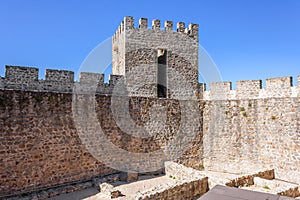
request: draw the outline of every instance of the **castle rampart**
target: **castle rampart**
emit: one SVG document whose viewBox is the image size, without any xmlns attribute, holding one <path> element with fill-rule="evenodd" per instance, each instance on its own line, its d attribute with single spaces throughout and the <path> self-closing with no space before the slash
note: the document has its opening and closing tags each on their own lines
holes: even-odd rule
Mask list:
<svg viewBox="0 0 300 200">
<path fill-rule="evenodd" d="M 109 162 L 125 167 L 130 166 L 132 159 L 126 159 L 120 154 L 112 155 L 111 146 L 132 154 L 138 165 L 157 165 L 163 167 L 162 163 L 167 158 L 155 157 L 151 153 L 160 150 L 168 153 L 169 158 L 192 168 L 225 172 L 238 173 L 268 168 L 275 169 L 277 177 L 300 184 L 300 76 L 298 76 L 298 86 L 292 86 L 292 77 L 267 78 L 264 88 L 261 80 L 237 81 L 234 91 L 231 82 L 210 83 L 210 89 L 206 91 L 206 85 L 198 82 L 198 24 L 190 24 L 187 28 L 183 22 L 178 22 L 174 31 L 173 21 L 166 21 L 162 29 L 160 20 L 152 20 L 152 28 L 148 29 L 148 19 L 141 18 L 136 28 L 133 17 L 125 17 L 113 37 L 113 50 L 112 72 L 108 83 L 104 83 L 104 74 L 81 72 L 79 81 L 74 81 L 74 71 L 46 69 L 45 79 L 38 79 L 39 70 L 35 68 L 15 66 L 6 66 L 5 77 L 0 77 L 0 176 L 0 198 L 31 191 L 42 190 L 88 180 L 118 172 L 112 168 L 101 159 L 95 159 L 100 147 Z M 146 155 L 155 159 L 146 162 L 135 157 Z M 128 98 L 116 96 L 114 92 L 121 95 L 128 95 Z M 99 130 L 106 136 L 99 139 Z M 188 145 L 181 143 L 189 141 Z M 87 151 L 91 147 L 93 151 Z"/>
<path fill-rule="evenodd" d="M 277 178 L 289 180 L 300 184 L 300 162 L 299 149 L 300 141 L 299 128 L 298 124 L 300 119 L 300 84 L 298 75 L 298 86 L 292 86 L 292 77 L 267 78 L 263 89 L 261 80 L 236 81 L 236 90 L 232 90 L 230 82 L 210 83 L 210 91 L 204 91 L 204 97 L 205 107 L 203 113 L 204 124 L 203 131 L 204 164 L 207 169 L 219 171 L 225 171 L 233 173 L 250 171 L 256 168 L 261 168 L 270 167 L 275 169 Z"/>
<path fill-rule="evenodd" d="M 299 84 L 300 86 L 299 77 L 298 75 L 298 86 L 292 86 L 292 77 L 286 77 L 272 78 L 266 79 L 266 87 L 262 88 L 262 80 L 254 80 L 236 81 L 236 90 L 232 90 L 232 82 L 218 82 L 209 84 L 211 90 L 207 91 L 204 91 L 204 100 L 228 100 L 251 99 L 275 98 L 282 98 L 299 97 L 300 93 Z"/>
<path fill-rule="evenodd" d="M 131 97 L 131 116 L 136 120 L 147 118 L 149 110 L 148 106 L 168 101 L 168 119 L 171 126 L 155 136 L 155 143 L 145 140 L 131 139 L 124 133 L 115 131 L 118 127 L 111 117 L 110 110 L 111 93 L 116 85 L 123 77 L 118 75 L 111 75 L 108 84 L 104 82 L 104 74 L 81 72 L 79 82 L 70 81 L 74 74 L 69 71 L 50 71 L 47 80 L 37 80 L 38 68 L 13 67 L 9 65 L 7 74 L 9 78 L 3 76 L 0 80 L 0 121 L 3 145 L 3 149 L 15 149 L 6 151 L 1 177 L 5 181 L 0 188 L 2 194 L 8 195 L 15 191 L 44 188 L 76 181 L 89 179 L 97 175 L 105 175 L 114 171 L 95 161 L 85 150 L 77 157 L 78 149 L 84 148 L 79 141 L 71 114 L 72 92 L 78 84 L 80 90 L 79 95 L 92 88 L 92 92 L 96 91 L 97 110 L 98 116 L 107 116 L 102 118 L 101 125 L 108 135 L 111 141 L 118 145 L 122 144 L 121 139 L 132 143 L 130 148 L 134 148 L 133 144 L 156 149 L 167 144 L 162 135 L 171 136 L 177 128 L 172 126 L 179 123 L 178 118 L 173 116 L 180 116 L 182 111 L 178 110 L 178 102 L 173 99 L 161 99 L 142 97 Z M 300 118 L 299 93 L 299 86 L 292 86 L 290 77 L 266 79 L 266 88 L 262 88 L 262 80 L 238 81 L 236 85 L 236 90 L 232 90 L 231 82 L 211 83 L 209 91 L 205 91 L 205 84 L 198 83 L 199 95 L 199 116 L 193 116 L 193 119 L 202 121 L 190 151 L 186 152 L 181 162 L 189 166 L 199 168 L 203 163 L 206 169 L 231 171 L 235 172 L 257 167 L 267 168 L 271 167 L 276 169 L 278 178 L 285 178 L 300 183 L 296 172 L 300 172 L 300 159 L 297 151 L 300 144 L 299 128 L 297 124 Z M 86 169 L 75 167 L 78 161 L 85 163 Z M 25 74 L 33 75 L 20 79 L 18 72 Z M 60 155 L 64 155 L 62 160 L 58 162 L 56 158 Z M 17 176 L 6 177 L 6 171 Z M 35 137 L 40 139 L 33 144 L 31 139 Z M 29 175 L 20 175 L 25 170 Z M 12 130 L 11 126 L 20 128 Z M 57 149 L 58 142 L 62 148 Z M 25 156 L 29 162 L 22 160 Z M 32 168 L 31 163 L 38 167 Z M 27 152 L 26 156 L 20 152 Z M 120 148 L 129 148 L 125 145 Z M 126 121 L 121 122 L 126 126 Z M 56 167 L 51 167 L 53 162 Z M 55 138 L 51 137 L 55 132 Z M 49 141 L 46 145 L 43 141 Z M 201 94 L 205 95 L 203 100 Z M 55 77 L 50 77 L 51 73 Z M 139 148 L 133 150 L 139 151 Z"/>
<path fill-rule="evenodd" d="M 81 84 L 87 84 L 95 86 L 95 93 L 100 94 L 111 94 L 114 88 L 117 84 L 119 80 L 124 79 L 124 77 L 120 75 L 109 75 L 109 82 L 104 84 L 104 74 L 84 72 L 80 72 L 80 81 L 76 82 L 74 79 L 74 72 L 65 70 L 60 70 L 46 69 L 46 80 L 38 79 L 39 68 L 16 66 L 6 66 L 5 77 L 0 77 L 0 88 L 5 89 L 27 90 L 38 91 L 69 92 L 73 92 L 74 83 Z M 286 77 L 270 78 L 266 79 L 266 87 L 263 89 L 261 80 L 245 80 L 236 82 L 236 90 L 232 90 L 232 82 L 217 82 L 209 83 L 210 89 L 207 91 L 204 83 L 198 83 L 197 94 L 200 99 L 207 100 L 226 100 L 253 99 L 293 97 L 300 97 L 300 76 L 298 76 L 298 86 L 292 86 L 292 77 Z M 168 91 L 171 93 L 175 91 Z M 122 87 L 119 84 L 118 87 Z"/>
<path fill-rule="evenodd" d="M 81 72 L 80 75 L 80 81 L 78 82 L 74 81 L 74 72 L 65 70 L 60 70 L 46 69 L 46 75 L 45 80 L 38 78 L 39 69 L 30 67 L 10 66 L 6 66 L 5 77 L 0 77 L 0 89 L 23 90 L 32 91 L 55 92 L 65 92 L 69 93 L 74 91 L 74 84 L 86 85 L 85 89 L 88 89 L 93 86 L 94 90 L 92 91 L 98 94 L 112 94 L 114 87 L 117 83 L 123 76 L 117 75 L 109 75 L 109 83 L 104 83 L 104 74 Z"/>
</svg>

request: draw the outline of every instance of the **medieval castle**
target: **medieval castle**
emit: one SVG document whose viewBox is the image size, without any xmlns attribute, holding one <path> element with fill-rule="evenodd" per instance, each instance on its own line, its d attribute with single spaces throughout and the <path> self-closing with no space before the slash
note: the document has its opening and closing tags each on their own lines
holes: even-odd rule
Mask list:
<svg viewBox="0 0 300 200">
<path fill-rule="evenodd" d="M 300 78 L 298 75 L 298 86 L 292 86 L 292 77 L 271 78 L 266 80 L 264 89 L 261 80 L 237 81 L 236 90 L 232 90 L 230 82 L 211 83 L 208 92 L 204 84 L 198 82 L 198 24 L 190 24 L 187 28 L 183 22 L 178 22 L 174 32 L 173 21 L 166 21 L 162 30 L 160 20 L 152 20 L 152 29 L 148 29 L 148 20 L 142 17 L 137 28 L 132 17 L 125 17 L 112 38 L 112 74 L 109 78 L 109 83 L 104 83 L 104 74 L 81 72 L 79 81 L 74 81 L 74 71 L 46 69 L 45 80 L 39 80 L 37 68 L 14 66 L 6 66 L 5 77 L 0 77 L 0 199 L 44 199 L 60 194 L 90 187 L 98 181 L 108 180 L 108 177 L 120 177 L 125 173 L 128 181 L 135 179 L 144 174 L 166 174 L 171 173 L 170 177 L 181 177 L 175 184 L 139 193 L 135 199 L 193 199 L 206 193 L 210 186 L 217 184 L 238 187 L 254 187 L 262 181 L 265 191 L 294 198 L 300 196 Z M 175 161 L 171 165 L 165 166 L 165 161 Z M 274 182 L 274 191 L 270 191 Z M 103 137 L 99 138 L 100 129 Z M 112 146 L 117 150 L 112 153 Z"/>
</svg>

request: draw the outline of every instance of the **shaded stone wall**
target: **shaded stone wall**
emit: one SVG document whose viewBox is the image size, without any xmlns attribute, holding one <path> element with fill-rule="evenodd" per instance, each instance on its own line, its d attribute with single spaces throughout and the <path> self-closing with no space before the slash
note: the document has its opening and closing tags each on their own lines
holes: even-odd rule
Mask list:
<svg viewBox="0 0 300 200">
<path fill-rule="evenodd" d="M 22 192 L 89 179 L 98 175 L 103 175 L 112 173 L 115 171 L 105 166 L 92 157 L 82 144 L 77 134 L 72 117 L 72 112 L 71 105 L 72 95 L 60 93 L 36 92 L 0 90 L 0 166 L 0 175 L 1 179 L 0 188 L 0 195 L 11 194 Z"/>
<path fill-rule="evenodd" d="M 202 145 L 201 140 L 193 143 L 189 146 L 172 146 L 171 142 L 175 135 L 180 134 L 186 139 L 183 130 L 179 126 L 183 120 L 182 117 L 192 113 L 189 109 L 183 109 L 184 103 L 171 99 L 167 100 L 138 97 L 129 98 L 127 103 L 129 116 L 136 125 L 145 128 L 151 135 L 146 138 L 138 138 L 140 132 L 130 133 L 125 130 L 129 120 L 122 118 L 116 118 L 111 107 L 112 102 L 121 101 L 121 97 L 113 100 L 110 95 L 99 95 L 79 94 L 75 97 L 70 93 L 60 93 L 13 90 L 6 90 L 0 89 L 0 175 L 1 179 L 0 192 L 1 196 L 14 194 L 92 179 L 93 177 L 106 175 L 117 172 L 92 157 L 94 152 L 88 151 L 87 147 L 99 147 L 102 143 L 97 143 L 79 136 L 78 131 L 78 121 L 74 121 L 74 111 L 71 104 L 78 100 L 86 106 L 80 109 L 86 109 L 91 104 L 85 104 L 88 98 L 95 98 L 96 121 L 92 121 L 91 115 L 80 116 L 90 122 L 90 129 L 85 130 L 85 136 L 94 135 L 93 130 L 98 122 L 108 140 L 108 144 L 133 153 L 149 153 L 159 150 L 170 152 L 171 158 L 177 156 L 178 151 L 185 150 L 179 161 L 184 164 L 199 167 L 202 157 L 200 149 Z M 201 118 L 197 117 L 198 113 L 195 112 L 187 126 L 199 125 L 192 130 L 196 132 L 192 139 L 188 134 L 190 140 L 202 138 L 201 129 Z M 108 149 L 102 149 L 112 162 L 124 161 L 123 157 L 114 156 Z M 162 106 L 162 110 L 156 117 L 157 110 L 155 110 L 156 105 Z M 162 123 L 156 120 L 165 117 L 166 121 Z M 190 162 L 192 158 L 194 162 Z"/>
</svg>

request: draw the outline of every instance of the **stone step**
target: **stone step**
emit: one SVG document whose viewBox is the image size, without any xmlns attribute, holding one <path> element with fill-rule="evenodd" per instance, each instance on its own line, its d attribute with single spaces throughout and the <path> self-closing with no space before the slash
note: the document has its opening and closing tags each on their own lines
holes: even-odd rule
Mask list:
<svg viewBox="0 0 300 200">
<path fill-rule="evenodd" d="M 246 189 L 261 192 L 265 192 L 279 195 L 284 196 L 295 198 L 300 196 L 300 192 L 299 185 L 276 179 L 270 180 L 263 179 L 258 177 L 254 177 L 254 185 L 251 185 L 247 187 L 243 187 L 241 188 Z"/>
</svg>

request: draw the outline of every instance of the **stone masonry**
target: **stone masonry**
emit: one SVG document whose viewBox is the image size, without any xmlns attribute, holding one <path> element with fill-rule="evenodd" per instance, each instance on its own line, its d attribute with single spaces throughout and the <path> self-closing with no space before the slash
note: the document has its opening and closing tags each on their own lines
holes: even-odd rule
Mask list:
<svg viewBox="0 0 300 200">
<path fill-rule="evenodd" d="M 192 23 L 186 28 L 183 22 L 177 23 L 177 31 L 173 31 L 173 22 L 166 20 L 163 31 L 159 20 L 152 20 L 152 29 L 148 29 L 148 20 L 144 18 L 139 20 L 139 27 L 135 27 L 133 17 L 125 17 L 113 37 L 112 46 L 113 62 L 113 73 L 109 78 L 109 83 L 104 83 L 104 74 L 81 73 L 79 82 L 74 81 L 73 71 L 47 69 L 44 81 L 38 78 L 38 68 L 15 66 L 6 66 L 5 76 L 0 78 L 0 198 L 4 198 L 47 189 L 89 181 L 122 171 L 115 170 L 110 164 L 122 164 L 125 171 L 132 162 L 139 163 L 138 167 L 132 174 L 142 173 L 143 157 L 148 155 L 150 165 L 164 167 L 164 161 L 171 160 L 195 169 L 243 174 L 260 169 L 275 169 L 275 177 L 287 180 L 300 185 L 300 75 L 298 79 L 298 86 L 292 86 L 292 77 L 271 78 L 266 80 L 266 88 L 262 88 L 262 80 L 237 81 L 236 90 L 231 89 L 232 82 L 210 83 L 210 91 L 205 91 L 205 84 L 198 83 L 198 25 Z M 126 163 L 120 153 L 112 156 L 110 149 L 111 145 L 130 153 L 135 160 L 130 160 Z M 106 161 L 99 159 L 99 152 L 89 149 L 100 149 L 106 156 Z M 105 140 L 98 139 L 97 132 L 100 128 L 105 136 Z M 153 152 L 164 152 L 165 154 L 153 154 Z M 181 136 L 177 142 L 176 136 Z"/>
<path fill-rule="evenodd" d="M 181 22 L 177 22 L 177 30 L 173 31 L 173 21 L 166 21 L 164 25 L 164 30 L 161 30 L 161 25 L 160 20 L 152 20 L 152 29 L 148 29 L 148 19 L 144 18 L 140 19 L 138 28 L 134 28 L 134 19 L 131 17 L 125 17 L 113 37 L 113 54 L 112 68 L 113 74 L 121 75 L 125 76 L 127 89 L 131 95 L 142 96 L 156 97 L 157 93 L 158 63 L 158 53 L 160 49 L 166 51 L 167 63 L 166 77 L 167 81 L 165 84 L 169 91 L 168 96 L 172 98 L 184 97 L 188 92 L 184 93 L 185 90 L 191 90 L 190 93 L 196 95 L 198 84 L 198 24 L 191 24 L 185 29 L 185 23 Z"/>
</svg>

